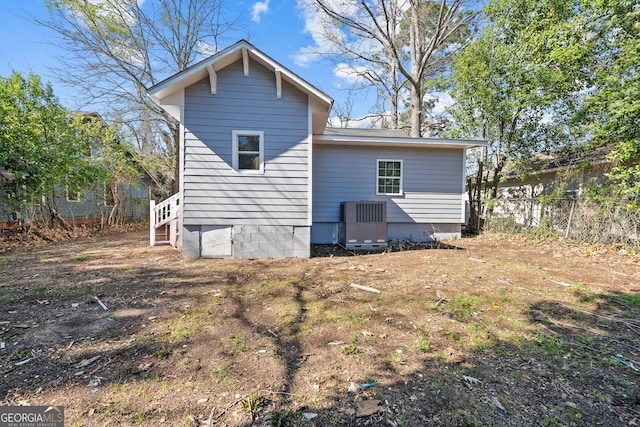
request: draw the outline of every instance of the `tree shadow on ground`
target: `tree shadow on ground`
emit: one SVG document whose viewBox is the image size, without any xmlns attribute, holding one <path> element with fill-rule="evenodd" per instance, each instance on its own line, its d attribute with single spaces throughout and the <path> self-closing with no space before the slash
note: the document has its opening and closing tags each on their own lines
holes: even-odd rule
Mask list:
<svg viewBox="0 0 640 427">
<path fill-rule="evenodd" d="M 9 313 L 0 338 L 3 342 L 0 391 L 6 405 L 69 398 L 68 419 L 85 425 L 126 424 L 210 425 L 333 426 L 412 426 L 633 425 L 640 416 L 637 362 L 640 345 L 635 324 L 640 308 L 637 296 L 629 292 L 597 293 L 583 287 L 570 288 L 574 300 L 560 301 L 551 293 L 537 292 L 516 314 L 502 311 L 509 298 L 492 308 L 474 307 L 474 300 L 422 301 L 410 289 L 390 288 L 384 295 L 351 292 L 345 284 L 360 277 L 386 280 L 385 272 L 352 270 L 347 259 L 328 266 L 299 260 L 181 260 L 169 249 L 149 251 L 135 267 L 130 265 L 131 254 L 106 255 L 118 246 L 101 245 L 102 255 L 92 253 L 90 245 L 68 245 L 63 253 L 45 248 L 21 257 L 22 266 L 12 273 L 2 273 L 0 312 Z M 45 265 L 54 262 L 54 277 L 43 277 Z M 110 309 L 106 312 L 91 300 L 97 295 Z M 441 326 L 427 332 L 424 316 Z"/>
<path fill-rule="evenodd" d="M 242 299 L 237 300 L 235 312 L 233 316 L 241 321 L 244 326 L 273 339 L 274 353 L 278 355 L 284 368 L 284 373 L 279 390 L 274 391 L 282 398 L 292 392 L 292 388 L 297 371 L 303 364 L 306 357 L 302 352 L 302 344 L 299 336 L 301 327 L 304 323 L 305 307 L 305 301 L 302 295 L 304 288 L 304 282 L 300 279 L 294 278 L 286 280 L 288 288 L 278 290 L 278 296 L 290 298 L 292 302 L 287 312 L 271 324 L 267 323 L 260 317 L 251 315 L 251 310 L 243 303 Z M 272 294 L 270 296 L 275 298 L 277 296 Z"/>
<path fill-rule="evenodd" d="M 433 350 L 424 355 L 421 368 L 402 373 L 402 380 L 385 380 L 398 376 L 402 370 L 402 361 L 380 360 L 374 357 L 359 376 L 372 382 L 350 390 L 345 384 L 332 398 L 335 402 L 332 406 L 315 407 L 306 404 L 296 411 L 290 410 L 285 401 L 279 400 L 265 420 L 276 418 L 281 423 L 270 425 L 365 426 L 373 425 L 414 426 L 437 425 L 452 426 L 593 425 L 622 426 L 636 423 L 640 414 L 640 389 L 636 367 L 640 345 L 635 324 L 638 314 L 637 307 L 621 316 L 609 307 L 610 300 L 637 301 L 632 295 L 622 293 L 600 294 L 590 299 L 598 307 L 594 310 L 545 298 L 531 304 L 526 313 L 533 331 L 529 337 L 514 337 L 508 340 L 491 337 L 483 344 L 470 351 L 463 341 L 474 338 L 460 334 L 453 345 L 464 349 Z M 359 417 L 358 413 L 372 408 L 374 413 Z M 294 358 L 300 354 L 297 347 L 290 355 Z M 353 356 L 364 359 L 371 358 L 370 354 Z M 462 323 L 474 321 L 462 319 Z"/>
<path fill-rule="evenodd" d="M 306 413 L 317 417 L 312 425 L 325 426 L 341 425 L 358 426 L 381 425 L 404 426 L 509 426 L 594 425 L 621 426 L 637 424 L 640 415 L 640 387 L 638 374 L 640 346 L 636 329 L 609 311 L 597 310 L 587 313 L 579 307 L 543 300 L 531 305 L 528 314 L 535 333 L 528 338 L 508 340 L 495 339 L 471 351 L 460 350 L 460 358 L 446 352 L 434 350 L 424 355 L 422 367 L 404 375 L 401 381 L 383 381 L 369 388 L 349 391 L 345 388 L 334 396 L 335 405 L 328 407 L 305 407 Z M 364 376 L 373 379 L 384 377 L 383 369 L 393 370 L 395 365 L 373 364 Z M 372 400 L 379 402 L 378 410 L 368 416 L 356 417 L 356 413 Z M 629 299 L 629 295 L 617 293 L 602 295 L 599 299 L 604 302 L 614 298 Z M 305 417 L 297 413 L 293 418 L 300 421 Z M 625 317 L 637 319 L 638 311 Z M 469 337 L 457 337 L 461 342 Z"/>
</svg>

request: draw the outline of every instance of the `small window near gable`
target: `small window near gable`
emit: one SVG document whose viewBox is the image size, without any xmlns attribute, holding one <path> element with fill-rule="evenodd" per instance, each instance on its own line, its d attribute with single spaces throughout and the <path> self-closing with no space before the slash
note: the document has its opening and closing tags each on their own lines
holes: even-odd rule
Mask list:
<svg viewBox="0 0 640 427">
<path fill-rule="evenodd" d="M 68 202 L 79 202 L 81 198 L 81 194 L 82 193 L 71 190 L 67 187 L 66 190 L 66 198 Z"/>
<path fill-rule="evenodd" d="M 402 160 L 389 160 L 383 159 L 377 161 L 377 195 L 401 195 L 403 190 L 402 185 Z"/>
<path fill-rule="evenodd" d="M 244 172 L 248 171 L 261 172 L 264 170 L 264 132 L 260 131 L 233 131 L 233 169 L 237 171 Z"/>
</svg>

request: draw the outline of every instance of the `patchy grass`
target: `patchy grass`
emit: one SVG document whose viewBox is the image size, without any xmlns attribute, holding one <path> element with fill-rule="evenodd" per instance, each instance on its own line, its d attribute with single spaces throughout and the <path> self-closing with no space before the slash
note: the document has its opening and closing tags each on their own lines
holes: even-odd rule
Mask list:
<svg viewBox="0 0 640 427">
<path fill-rule="evenodd" d="M 47 290 L 49 287 L 48 285 L 44 284 L 45 285 L 40 285 L 33 288 L 33 292 L 40 293 L 47 291 Z"/>
<path fill-rule="evenodd" d="M 242 407 L 243 411 L 249 414 L 251 418 L 251 421 L 254 421 L 260 414 L 264 409 L 267 404 L 267 400 L 264 395 L 252 393 L 242 400 Z"/>
<path fill-rule="evenodd" d="M 26 398 L 35 405 L 65 399 L 65 413 L 71 425 L 203 425 L 211 416 L 217 425 L 327 426 L 390 425 L 402 426 L 551 425 L 632 425 L 638 414 L 640 387 L 636 371 L 640 306 L 640 257 L 602 248 L 565 244 L 546 235 L 544 242 L 491 235 L 448 242 L 451 248 L 353 256 L 337 250 L 332 257 L 297 260 L 184 260 L 170 247 L 147 248 L 143 233 L 89 241 L 73 241 L 73 249 L 63 246 L 11 250 L 11 258 L 0 256 L 2 291 L 0 295 L 0 328 L 6 348 L 0 350 L 0 369 L 5 373 L 0 389 L 4 404 L 17 404 Z M 360 403 L 373 399 L 382 401 L 382 412 L 356 419 Z M 349 287 L 352 282 L 382 290 L 379 295 Z M 97 295 L 110 309 L 106 313 L 92 298 Z M 82 369 L 68 368 L 100 356 Z M 14 364 L 31 357 L 25 365 Z"/>
<path fill-rule="evenodd" d="M 10 361 L 19 361 L 26 358 L 30 355 L 31 355 L 32 348 L 28 346 L 24 347 L 22 347 L 17 349 L 11 353 L 8 359 Z"/>
<path fill-rule="evenodd" d="M 430 341 L 425 339 L 420 339 L 417 344 L 417 350 L 418 352 L 423 354 L 427 353 L 431 350 L 431 346 L 432 346 Z"/>
<path fill-rule="evenodd" d="M 172 352 L 170 349 L 160 349 L 153 353 L 153 357 L 160 358 L 166 358 L 170 356 Z"/>
<path fill-rule="evenodd" d="M 227 361 L 217 366 L 211 367 L 210 372 L 211 376 L 215 379 L 217 383 L 223 383 L 225 379 L 230 373 L 230 368 L 233 362 Z"/>
<path fill-rule="evenodd" d="M 353 345 L 347 345 L 342 348 L 342 350 L 343 354 L 348 356 L 353 355 L 357 355 L 361 353 L 361 350 L 357 347 Z"/>
</svg>

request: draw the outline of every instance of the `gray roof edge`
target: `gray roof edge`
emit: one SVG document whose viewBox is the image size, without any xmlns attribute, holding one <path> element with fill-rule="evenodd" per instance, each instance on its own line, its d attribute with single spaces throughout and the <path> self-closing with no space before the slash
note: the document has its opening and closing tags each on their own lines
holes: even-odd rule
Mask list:
<svg viewBox="0 0 640 427">
<path fill-rule="evenodd" d="M 299 84 L 308 91 L 329 104 L 329 110 L 334 102 L 330 96 L 307 81 L 257 48 L 246 40 L 242 39 L 237 42 L 225 48 L 179 72 L 146 89 L 147 93 L 152 97 L 162 90 L 168 88 L 185 77 L 197 72 L 227 55 L 232 53 L 243 47 L 251 51 L 262 59 L 266 61 L 275 68 L 279 69 L 292 81 Z"/>
<path fill-rule="evenodd" d="M 359 135 L 355 132 L 349 135 L 323 134 L 313 135 L 316 142 L 332 144 L 356 144 L 361 145 L 374 144 L 379 145 L 384 144 L 414 146 L 456 146 L 468 148 L 481 147 L 486 146 L 488 142 L 484 140 L 471 140 L 438 138 L 416 138 L 405 135 L 403 136 L 383 136 L 370 134 L 368 135 L 364 134 Z"/>
<path fill-rule="evenodd" d="M 409 136 L 405 132 L 399 129 L 364 128 L 343 128 L 327 127 L 325 130 L 324 135 L 339 136 L 368 136 L 391 137 L 401 138 Z"/>
</svg>

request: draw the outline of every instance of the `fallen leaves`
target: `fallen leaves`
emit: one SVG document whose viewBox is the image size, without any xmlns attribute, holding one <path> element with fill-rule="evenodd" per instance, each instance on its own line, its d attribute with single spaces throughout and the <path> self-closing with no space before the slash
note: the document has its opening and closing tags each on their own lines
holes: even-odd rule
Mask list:
<svg viewBox="0 0 640 427">
<path fill-rule="evenodd" d="M 384 413 L 385 409 L 382 401 L 375 399 L 371 399 L 357 402 L 356 407 L 356 418 L 360 418 L 369 416 L 373 415 L 377 413 Z"/>
</svg>

